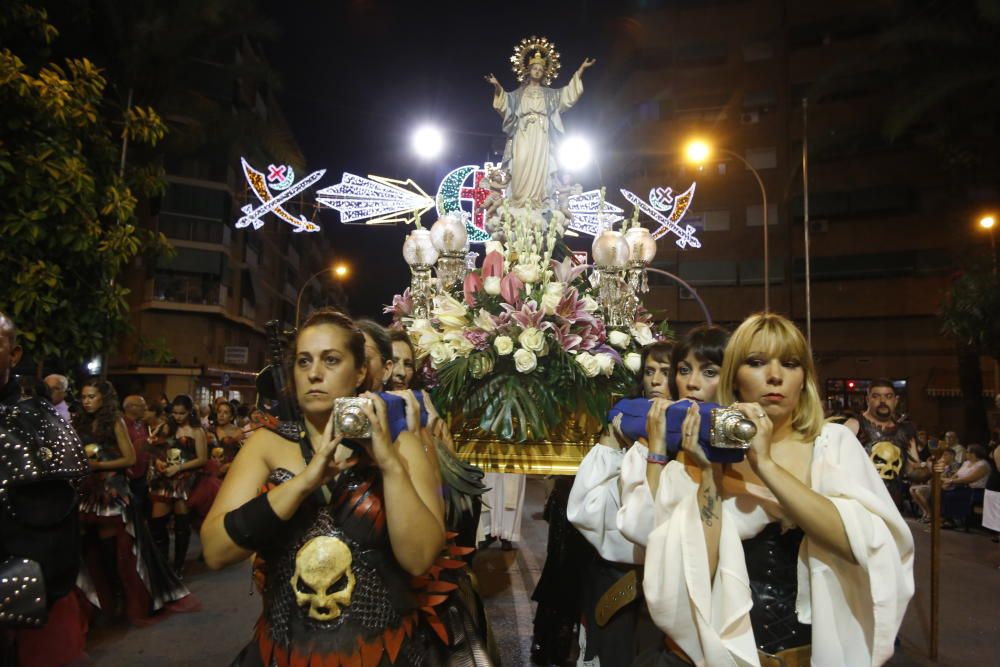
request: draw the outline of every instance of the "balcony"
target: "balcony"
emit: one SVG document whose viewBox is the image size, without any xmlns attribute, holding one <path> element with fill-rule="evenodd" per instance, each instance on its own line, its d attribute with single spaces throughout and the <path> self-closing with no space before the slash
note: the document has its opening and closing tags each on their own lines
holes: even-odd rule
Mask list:
<svg viewBox="0 0 1000 667">
<path fill-rule="evenodd" d="M 225 307 L 226 303 L 226 289 L 218 279 L 190 275 L 178 274 L 157 273 L 154 277 L 154 289 L 153 294 L 154 300 L 196 305 Z"/>
</svg>

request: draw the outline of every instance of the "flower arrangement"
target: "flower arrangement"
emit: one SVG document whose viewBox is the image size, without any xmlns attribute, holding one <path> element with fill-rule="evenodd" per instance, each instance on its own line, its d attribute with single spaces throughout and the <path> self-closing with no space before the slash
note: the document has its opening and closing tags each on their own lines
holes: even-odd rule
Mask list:
<svg viewBox="0 0 1000 667">
<path fill-rule="evenodd" d="M 559 262 L 552 258 L 561 238 L 563 218 L 557 211 L 545 220 L 537 212 L 514 216 L 505 210 L 502 233 L 486 244 L 483 266 L 466 274 L 464 281 L 434 296 L 429 318 L 414 319 L 409 291 L 397 296 L 385 312 L 393 314 L 394 326 L 405 327 L 436 383 L 432 393 L 438 406 L 467 420 L 478 420 L 478 428 L 506 441 L 544 440 L 572 413 L 584 412 L 602 424 L 614 397 L 624 395 L 634 387 L 642 347 L 660 338 L 650 326 L 651 315 L 640 306 L 630 326 L 608 329 L 601 316 L 596 290 L 585 275 L 586 267 L 569 254 Z"/>
</svg>

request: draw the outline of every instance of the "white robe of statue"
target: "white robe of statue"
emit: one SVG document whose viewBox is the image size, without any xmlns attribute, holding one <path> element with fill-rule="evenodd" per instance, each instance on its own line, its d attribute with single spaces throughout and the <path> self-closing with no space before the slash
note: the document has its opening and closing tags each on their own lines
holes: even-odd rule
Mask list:
<svg viewBox="0 0 1000 667">
<path fill-rule="evenodd" d="M 520 531 L 525 498 L 526 476 L 521 474 L 499 473 L 486 473 L 483 482 L 489 490 L 482 496 L 483 502 L 477 541 L 481 541 L 486 535 L 514 542 L 520 541 Z"/>
<path fill-rule="evenodd" d="M 549 198 L 554 187 L 553 174 L 557 169 L 555 157 L 553 153 L 554 137 L 563 133 L 563 125 L 559 114 L 575 104 L 583 93 L 582 74 L 578 70 L 564 88 L 554 89 L 540 85 L 525 85 L 512 92 L 502 91 L 494 95 L 493 107 L 504 119 L 504 129 L 509 138 L 505 155 L 505 165 L 511 173 L 509 197 L 513 206 L 529 206 L 540 207 L 543 201 Z M 516 103 L 517 109 L 511 108 Z"/>
</svg>

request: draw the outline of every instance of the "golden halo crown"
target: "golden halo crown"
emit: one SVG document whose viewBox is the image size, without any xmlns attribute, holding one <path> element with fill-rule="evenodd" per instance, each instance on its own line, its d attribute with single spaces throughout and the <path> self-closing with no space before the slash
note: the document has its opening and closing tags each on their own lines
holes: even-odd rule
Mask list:
<svg viewBox="0 0 1000 667">
<path fill-rule="evenodd" d="M 561 67 L 560 56 L 553 43 L 546 38 L 533 35 L 523 39 L 515 46 L 513 54 L 510 59 L 513 71 L 519 83 L 523 82 L 527 77 L 531 65 L 537 63 L 544 65 L 544 71 L 542 79 L 542 83 L 547 86 L 556 78 Z"/>
</svg>

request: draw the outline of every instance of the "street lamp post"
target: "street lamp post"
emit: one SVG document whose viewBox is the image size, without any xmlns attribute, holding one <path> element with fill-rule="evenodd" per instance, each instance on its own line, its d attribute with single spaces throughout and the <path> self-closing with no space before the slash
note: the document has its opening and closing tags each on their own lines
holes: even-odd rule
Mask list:
<svg viewBox="0 0 1000 667">
<path fill-rule="evenodd" d="M 716 148 L 717 152 L 733 157 L 742 163 L 754 176 L 760 189 L 762 200 L 764 269 L 764 297 L 765 303 L 764 308 L 765 312 L 769 312 L 769 253 L 768 230 L 768 206 L 765 186 L 758 172 L 744 157 L 733 151 L 721 148 Z M 689 143 L 686 149 L 688 160 L 694 163 L 704 163 L 711 154 L 712 148 L 702 141 L 694 141 Z"/>
<path fill-rule="evenodd" d="M 980 218 L 979 223 L 980 227 L 989 231 L 991 244 L 991 254 L 993 273 L 995 279 L 997 275 L 998 265 L 998 260 L 996 250 L 995 232 L 996 222 L 995 216 L 991 215 L 987 215 Z"/>
<path fill-rule="evenodd" d="M 334 279 L 345 279 L 350 273 L 350 269 L 348 265 L 342 262 L 339 262 L 334 265 L 328 267 L 314 273 L 304 282 L 299 290 L 296 301 L 295 319 L 294 326 L 298 327 L 300 323 L 300 314 L 301 300 L 304 293 L 312 281 L 330 271 Z"/>
</svg>

